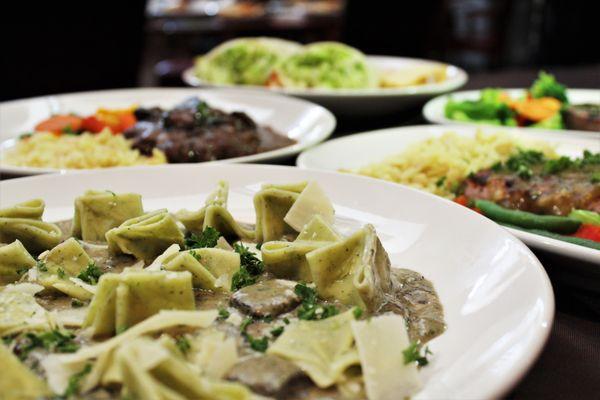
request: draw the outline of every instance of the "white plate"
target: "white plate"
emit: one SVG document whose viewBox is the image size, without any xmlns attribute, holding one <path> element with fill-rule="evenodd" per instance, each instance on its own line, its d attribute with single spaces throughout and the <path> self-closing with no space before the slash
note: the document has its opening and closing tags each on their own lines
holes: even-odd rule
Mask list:
<svg viewBox="0 0 600 400">
<path fill-rule="evenodd" d="M 65 173 L 73 170 L 63 170 L 44 168 L 15 167 L 1 164 L 2 154 L 16 143 L 15 139 L 21 134 L 32 130 L 36 124 L 56 113 L 75 113 L 83 115 L 93 114 L 99 107 L 108 108 L 128 107 L 135 105 L 150 107 L 155 106 L 169 108 L 192 96 L 200 97 L 211 105 L 229 112 L 236 111 L 244 111 L 258 123 L 272 127 L 277 131 L 297 141 L 294 145 L 258 154 L 216 161 L 220 162 L 266 162 L 293 155 L 326 139 L 334 130 L 336 123 L 335 117 L 327 110 L 320 106 L 301 100 L 265 93 L 250 93 L 246 91 L 217 89 L 169 88 L 141 88 L 77 93 L 33 98 L 0 103 L 0 172 L 22 175 L 28 175 L 53 172 Z"/>
<path fill-rule="evenodd" d="M 387 129 L 353 135 L 329 141 L 302 153 L 297 160 L 297 165 L 302 168 L 311 168 L 336 171 L 343 169 L 354 169 L 383 159 L 388 156 L 402 152 L 409 144 L 433 137 L 437 137 L 451 131 L 463 135 L 472 136 L 479 130 L 487 133 L 506 132 L 533 139 L 544 140 L 555 145 L 558 153 L 572 157 L 581 155 L 584 148 L 596 152 L 600 151 L 600 134 L 590 132 L 570 131 L 566 132 L 534 130 L 500 127 L 490 127 L 427 125 Z M 600 251 L 569 243 L 513 229 L 508 229 L 514 234 L 530 246 L 573 258 L 593 263 L 600 264 Z"/>
<path fill-rule="evenodd" d="M 349 89 L 307 89 L 273 88 L 257 86 L 229 85 L 220 85 L 202 81 L 194 73 L 194 67 L 185 70 L 181 78 L 190 86 L 216 87 L 234 87 L 249 90 L 275 92 L 302 98 L 320 104 L 329 109 L 337 115 L 352 116 L 365 116 L 380 115 L 402 110 L 422 103 L 431 97 L 458 89 L 467 82 L 468 76 L 464 70 L 458 67 L 449 65 L 447 69 L 447 79 L 443 82 L 397 88 Z M 378 70 L 398 70 L 420 66 L 441 65 L 440 63 L 427 60 L 410 58 L 379 56 L 367 56 L 368 62 Z"/>
<path fill-rule="evenodd" d="M 311 179 L 319 182 L 335 204 L 338 227 L 345 230 L 370 222 L 374 225 L 394 265 L 414 269 L 432 281 L 444 307 L 448 330 L 429 344 L 434 354 L 431 364 L 422 370 L 425 386 L 415 399 L 488 399 L 500 397 L 513 387 L 537 358 L 550 332 L 554 313 L 553 291 L 545 271 L 532 253 L 519 241 L 489 220 L 460 206 L 431 195 L 408 188 L 366 178 L 327 172 L 275 166 L 221 164 L 162 167 L 139 167 L 34 177 L 0 182 L 0 207 L 35 197 L 46 200 L 46 220 L 69 218 L 73 216 L 73 199 L 87 189 L 92 188 L 141 193 L 147 210 L 167 207 L 172 211 L 183 207 L 195 209 L 202 205 L 206 194 L 212 190 L 218 180 L 228 180 L 231 186 L 230 209 L 237 220 L 254 221 L 252 197 L 262 182 L 290 182 Z"/>
<path fill-rule="evenodd" d="M 473 125 L 487 125 L 484 123 L 458 121 L 450 119 L 445 116 L 445 107 L 450 97 L 455 101 L 476 100 L 480 98 L 481 90 L 466 91 L 456 92 L 449 95 L 441 95 L 427 102 L 423 109 L 423 114 L 425 119 L 433 123 L 446 124 Z M 571 104 L 596 103 L 600 103 L 600 90 L 586 89 L 568 89 L 567 94 Z M 521 97 L 526 94 L 526 89 L 503 89 L 510 97 L 517 98 Z M 539 128 L 526 128 L 529 129 L 539 129 L 547 131 L 549 129 Z"/>
</svg>

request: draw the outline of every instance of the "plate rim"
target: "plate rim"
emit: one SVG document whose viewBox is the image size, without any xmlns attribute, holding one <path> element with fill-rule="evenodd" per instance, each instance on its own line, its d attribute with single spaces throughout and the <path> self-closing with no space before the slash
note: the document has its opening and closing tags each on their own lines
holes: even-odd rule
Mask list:
<svg viewBox="0 0 600 400">
<path fill-rule="evenodd" d="M 433 60 L 418 58 L 376 55 L 366 55 L 367 59 L 375 63 L 379 60 L 401 60 L 415 62 L 419 62 L 425 64 L 435 64 L 444 65 L 456 72 L 456 76 L 452 79 L 448 79 L 442 82 L 422 85 L 415 85 L 399 88 L 342 89 L 313 89 L 279 88 L 251 85 L 221 84 L 216 84 L 203 81 L 195 76 L 194 71 L 194 66 L 189 67 L 182 72 L 181 77 L 186 84 L 193 87 L 222 88 L 235 88 L 240 90 L 275 93 L 306 98 L 335 98 L 339 97 L 348 98 L 400 97 L 419 96 L 430 96 L 453 91 L 461 87 L 468 82 L 469 75 L 465 70 L 455 65 Z"/>
<path fill-rule="evenodd" d="M 319 110 L 325 120 L 323 132 L 313 140 L 304 143 L 298 142 L 290 146 L 250 155 L 219 160 L 208 161 L 197 163 L 181 163 L 185 164 L 239 163 L 268 162 L 295 155 L 328 139 L 333 133 L 337 126 L 337 120 L 335 116 L 329 109 L 305 99 L 296 98 L 274 93 L 263 92 L 252 94 L 255 96 L 282 100 L 290 103 L 294 103 Z M 174 91 L 195 93 L 202 91 L 235 95 L 239 93 L 247 96 L 249 92 L 233 88 L 184 87 L 135 87 L 131 88 L 120 88 L 62 93 L 31 97 L 0 102 L 0 110 L 6 106 L 15 106 L 23 102 L 23 106 L 32 101 L 52 101 L 50 99 L 74 96 L 91 96 L 95 94 L 124 94 L 130 92 L 169 92 Z M 78 172 L 82 169 L 68 169 L 33 167 L 23 167 L 0 164 L 0 174 L 21 175 L 25 176 L 54 173 L 63 174 Z M 6 139 L 2 143 L 14 140 L 19 136 L 15 136 Z M 83 169 L 84 171 L 92 171 L 97 169 Z M 106 169 L 121 168 L 119 167 L 110 167 Z M 165 164 L 169 166 L 175 164 Z"/>
<path fill-rule="evenodd" d="M 454 96 L 475 96 L 484 89 L 474 89 L 468 90 L 457 91 L 450 93 L 441 94 L 427 101 L 422 109 L 422 116 L 429 122 L 433 124 L 441 124 L 464 125 L 472 126 L 510 128 L 507 126 L 501 126 L 490 124 L 467 121 L 458 121 L 447 118 L 443 113 L 439 114 L 438 110 L 442 110 L 449 97 Z M 574 94 L 592 94 L 597 93 L 600 99 L 600 89 L 580 88 L 567 88 L 567 94 L 570 92 Z M 570 132 L 576 130 L 562 129 L 552 129 L 541 127 L 519 127 L 523 129 L 560 132 Z M 502 90 L 516 94 L 518 93 L 523 94 L 528 88 L 516 88 L 501 88 Z M 588 131 L 577 131 L 580 132 L 585 132 L 588 134 L 600 134 L 600 132 Z"/>
<path fill-rule="evenodd" d="M 536 268 L 541 291 L 539 296 L 543 298 L 544 306 L 544 312 L 540 314 L 540 321 L 535 326 L 536 336 L 531 339 L 529 357 L 515 361 L 513 368 L 499 379 L 492 389 L 480 390 L 488 399 L 500 398 L 508 393 L 517 386 L 539 358 L 549 339 L 551 334 L 556 312 L 554 290 L 547 272 L 539 260 L 525 244 L 513 236 L 506 230 L 481 215 L 474 213 L 472 217 L 479 219 L 482 224 L 494 225 L 499 235 L 503 235 L 524 252 L 531 261 L 530 267 Z M 106 170 L 98 170 L 80 171 L 67 175 L 52 174 L 31 176 L 8 180 L 0 181 L 0 189 L 13 186 L 45 180 L 77 179 L 77 176 L 96 175 L 100 174 L 113 175 L 141 172 L 155 168 L 163 169 L 166 173 L 175 174 L 177 169 L 235 169 L 243 171 L 247 168 L 265 171 L 270 169 L 281 170 L 296 170 L 310 176 L 317 175 L 326 175 L 334 178 L 342 175 L 346 179 L 361 181 L 368 185 L 383 185 L 392 190 L 409 191 L 425 197 L 430 197 L 433 201 L 441 204 L 444 203 L 444 207 L 454 208 L 458 212 L 468 212 L 463 206 L 450 202 L 446 202 L 441 197 L 406 186 L 358 175 L 346 175 L 329 170 L 311 169 L 301 169 L 290 166 L 255 164 L 248 165 L 238 164 L 193 164 L 187 165 L 179 164 L 172 168 L 165 166 L 149 167 L 145 166 L 127 167 L 122 167 Z"/>
<path fill-rule="evenodd" d="M 362 132 L 333 139 L 315 146 L 300 153 L 296 160 L 296 166 L 301 169 L 327 171 L 333 171 L 329 169 L 322 169 L 310 164 L 307 160 L 311 153 L 321 147 L 328 146 L 333 146 L 337 143 L 345 141 L 358 140 L 376 135 L 380 135 L 396 133 L 401 135 L 403 130 L 430 129 L 451 131 L 461 127 L 473 130 L 505 130 L 511 132 L 521 132 L 527 135 L 539 135 L 542 140 L 545 131 L 556 136 L 563 136 L 583 140 L 591 140 L 596 133 L 584 131 L 537 129 L 528 131 L 524 128 L 516 127 L 493 126 L 472 124 L 467 125 L 457 124 L 436 124 L 434 125 L 415 125 L 396 127 Z M 590 248 L 511 228 L 507 228 L 509 232 L 528 245 L 538 249 L 580 260 L 590 263 L 600 265 L 600 252 Z M 402 184 L 385 181 L 392 184 L 412 188 Z M 380 181 L 384 180 L 364 176 L 366 178 Z M 598 139 L 600 141 L 600 133 L 597 133 Z M 424 136 L 423 140 L 429 138 Z"/>
</svg>

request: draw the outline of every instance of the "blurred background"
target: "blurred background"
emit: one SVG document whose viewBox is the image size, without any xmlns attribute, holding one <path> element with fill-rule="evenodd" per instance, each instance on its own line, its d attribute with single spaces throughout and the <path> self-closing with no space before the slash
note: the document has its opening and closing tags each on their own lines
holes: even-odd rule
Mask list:
<svg viewBox="0 0 600 400">
<path fill-rule="evenodd" d="M 262 1 L 216 0 L 107 0 L 100 2 L 24 2 L 4 9 L 1 17 L 2 43 L 2 85 L 0 101 L 54 93 L 138 86 L 183 86 L 180 73 L 192 64 L 194 56 L 206 52 L 218 44 L 234 37 L 264 35 L 293 39 L 304 43 L 323 40 L 343 41 L 369 54 L 430 58 L 460 65 L 472 74 L 468 87 L 480 87 L 493 76 L 493 84 L 503 86 L 503 80 L 514 82 L 517 75 L 527 86 L 541 68 L 549 70 L 570 87 L 600 87 L 599 1 L 582 0 L 426 0 L 414 1 L 318 0 L 266 0 Z"/>
</svg>

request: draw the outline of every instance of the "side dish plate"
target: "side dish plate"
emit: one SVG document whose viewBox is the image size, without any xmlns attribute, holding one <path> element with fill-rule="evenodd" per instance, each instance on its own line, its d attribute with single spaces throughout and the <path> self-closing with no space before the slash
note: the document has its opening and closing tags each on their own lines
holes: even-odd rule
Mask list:
<svg viewBox="0 0 600 400">
<path fill-rule="evenodd" d="M 426 103 L 423 109 L 423 115 L 427 121 L 440 124 L 450 124 L 469 125 L 482 126 L 486 123 L 467 122 L 465 121 L 458 121 L 450 119 L 445 116 L 445 107 L 450 97 L 456 101 L 475 100 L 479 99 L 481 90 L 472 90 L 470 91 L 464 91 L 456 92 L 451 94 L 441 95 L 430 100 Z M 586 89 L 567 89 L 567 94 L 571 104 L 600 103 L 600 90 Z M 525 89 L 505 89 L 511 98 L 517 98 L 525 94 Z M 547 131 L 549 129 L 533 128 L 526 128 L 533 130 Z M 556 130 L 560 132 L 565 130 Z"/>
<path fill-rule="evenodd" d="M 333 140 L 302 153 L 297 160 L 297 165 L 301 168 L 309 168 L 336 171 L 343 169 L 353 169 L 375 162 L 380 161 L 388 156 L 400 153 L 413 143 L 423 141 L 433 137 L 438 137 L 448 132 L 454 132 L 461 135 L 474 136 L 477 131 L 488 133 L 506 132 L 531 139 L 542 140 L 556 146 L 557 153 L 571 157 L 580 156 L 585 149 L 596 152 L 600 151 L 600 134 L 590 132 L 570 131 L 566 132 L 522 129 L 503 127 L 483 127 L 448 125 L 423 125 L 388 129 L 354 135 Z M 529 246 L 583 261 L 600 264 L 600 251 L 517 230 L 509 229 L 509 231 L 522 240 Z"/>
<path fill-rule="evenodd" d="M 405 109 L 423 102 L 431 97 L 458 89 L 468 81 L 468 74 L 462 69 L 452 65 L 447 66 L 447 79 L 442 82 L 394 88 L 350 89 L 299 89 L 233 85 L 218 85 L 200 80 L 194 73 L 193 67 L 186 70 L 181 77 L 189 86 L 210 87 L 233 87 L 248 90 L 274 92 L 302 98 L 322 105 L 338 115 L 345 115 L 349 116 L 385 114 Z M 428 67 L 438 65 L 441 63 L 427 60 L 397 57 L 379 56 L 367 56 L 369 63 L 376 68 L 382 70 L 393 70 L 412 69 L 419 66 Z"/>
<path fill-rule="evenodd" d="M 301 100 L 265 93 L 250 93 L 243 91 L 182 88 L 144 88 L 77 93 L 33 98 L 0 103 L 0 172 L 16 175 L 30 175 L 55 172 L 63 173 L 73 171 L 44 168 L 15 167 L 1 164 L 2 153 L 14 146 L 19 135 L 31 131 L 36 124 L 54 114 L 65 113 L 92 114 L 99 108 L 124 108 L 134 105 L 151 107 L 156 106 L 170 108 L 190 97 L 198 97 L 206 101 L 212 106 L 228 111 L 243 111 L 258 123 L 269 126 L 297 141 L 297 143 L 280 149 L 257 154 L 218 161 L 219 162 L 265 162 L 293 155 L 326 139 L 334 130 L 336 123 L 335 117 L 323 107 Z"/>
<path fill-rule="evenodd" d="M 58 220 L 72 217 L 73 199 L 91 187 L 142 194 L 147 210 L 162 208 L 167 203 L 171 212 L 183 208 L 197 208 L 219 180 L 228 180 L 231 186 L 229 209 L 237 220 L 253 221 L 252 196 L 263 182 L 282 182 L 316 180 L 326 191 L 335 205 L 337 213 L 336 224 L 340 229 L 355 228 L 365 223 L 374 225 L 395 266 L 408 266 L 424 274 L 435 286 L 444 307 L 448 330 L 431 342 L 430 347 L 434 354 L 430 365 L 423 369 L 424 387 L 415 399 L 450 398 L 469 398 L 488 399 L 501 397 L 515 385 L 537 358 L 550 332 L 554 313 L 554 297 L 548 277 L 538 260 L 523 244 L 491 221 L 458 205 L 416 190 L 372 179 L 328 172 L 271 166 L 222 165 L 177 165 L 169 167 L 137 167 L 33 177 L 0 182 L 0 207 L 37 197 L 46 200 L 46 220 Z"/>
</svg>

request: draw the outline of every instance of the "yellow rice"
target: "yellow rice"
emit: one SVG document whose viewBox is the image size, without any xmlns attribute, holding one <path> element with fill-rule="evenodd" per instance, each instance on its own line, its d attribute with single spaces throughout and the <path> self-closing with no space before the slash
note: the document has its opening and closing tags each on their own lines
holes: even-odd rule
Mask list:
<svg viewBox="0 0 600 400">
<path fill-rule="evenodd" d="M 520 148 L 542 151 L 546 156 L 552 158 L 557 157 L 553 147 L 542 141 L 525 141 L 508 134 L 484 134 L 478 131 L 474 137 L 461 136 L 449 131 L 440 137 L 432 138 L 409 145 L 403 152 L 386 158 L 381 161 L 353 170 L 345 171 L 407 185 L 445 197 L 453 198 L 453 191 L 469 174 L 491 166 L 500 161 L 505 161 Z"/>
<path fill-rule="evenodd" d="M 7 165 L 30 167 L 70 169 L 82 169 L 105 168 L 123 166 L 163 164 L 167 162 L 165 154 L 155 148 L 151 157 L 142 156 L 138 150 L 131 149 L 129 141 L 121 135 L 114 135 L 107 129 L 98 134 L 86 133 L 79 135 L 62 135 L 58 136 L 51 133 L 38 132 L 23 140 L 19 140 L 15 147 L 7 150 L 0 161 L 0 163 Z"/>
</svg>

